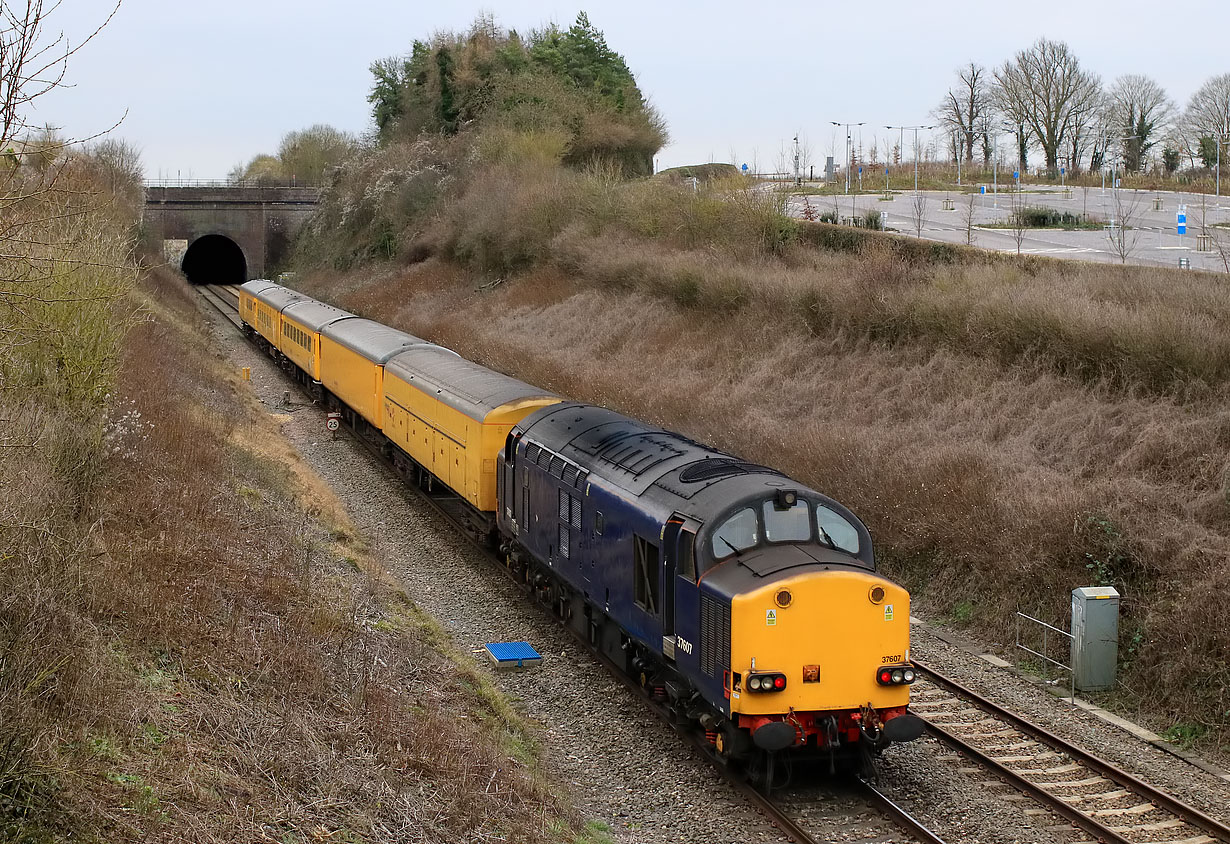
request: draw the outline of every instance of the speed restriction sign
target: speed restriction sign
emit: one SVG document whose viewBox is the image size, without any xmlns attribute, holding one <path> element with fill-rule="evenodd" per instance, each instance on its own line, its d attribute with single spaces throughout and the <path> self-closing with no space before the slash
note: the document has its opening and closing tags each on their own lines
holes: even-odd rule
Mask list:
<svg viewBox="0 0 1230 844">
<path fill-rule="evenodd" d="M 330 432 L 335 432 L 340 428 L 341 412 L 330 412 L 327 417 L 326 426 Z"/>
</svg>

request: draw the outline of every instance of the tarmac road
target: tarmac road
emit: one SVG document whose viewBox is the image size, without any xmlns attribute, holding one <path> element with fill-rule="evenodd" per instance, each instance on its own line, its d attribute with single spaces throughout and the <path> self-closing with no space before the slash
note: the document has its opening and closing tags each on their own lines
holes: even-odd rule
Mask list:
<svg viewBox="0 0 1230 844">
<path fill-rule="evenodd" d="M 1216 248 L 1206 253 L 1196 250 L 1202 218 L 1207 226 L 1230 222 L 1230 197 L 1170 192 L 1119 190 L 1077 187 L 1066 194 L 1058 188 L 1025 188 L 1020 197 L 1021 204 L 1056 208 L 1106 221 L 1127 215 L 1129 225 L 1126 235 L 1127 263 L 1178 268 L 1180 257 L 1189 259 L 1191 269 L 1227 272 L 1226 265 Z M 1018 251 L 1014 229 L 987 227 L 1008 222 L 1012 199 L 1001 183 L 998 195 L 989 184 L 985 195 L 923 190 L 924 204 L 922 238 L 960 244 L 966 243 L 966 218 L 973 199 L 973 246 L 1007 252 Z M 888 229 L 911 235 L 916 231 L 913 218 L 914 193 L 902 192 L 885 201 L 879 194 L 811 196 L 790 195 L 787 213 L 803 218 L 807 203 L 818 212 L 837 210 L 840 217 L 860 216 L 867 211 L 887 212 Z M 1020 253 L 1090 261 L 1119 263 L 1121 259 L 1105 230 L 1027 229 L 1021 241 Z M 1181 202 L 1186 205 L 1188 235 L 1181 237 L 1176 233 L 1176 213 Z M 1224 247 L 1230 259 L 1230 228 L 1217 228 Z M 945 199 L 952 200 L 953 210 L 944 210 Z"/>
</svg>

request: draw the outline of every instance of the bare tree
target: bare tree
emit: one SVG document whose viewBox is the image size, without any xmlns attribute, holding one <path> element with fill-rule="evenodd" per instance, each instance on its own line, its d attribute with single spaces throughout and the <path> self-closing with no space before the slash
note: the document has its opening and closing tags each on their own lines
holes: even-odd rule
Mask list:
<svg viewBox="0 0 1230 844">
<path fill-rule="evenodd" d="M 1099 108 L 1093 113 L 1091 126 L 1088 135 L 1088 149 L 1090 154 L 1089 169 L 1094 172 L 1103 169 L 1111 151 L 1111 147 L 1122 134 L 1118 128 L 1116 113 L 1112 103 L 1108 97 L 1103 97 Z"/>
<path fill-rule="evenodd" d="M 986 68 L 971 61 L 957 71 L 958 83 L 949 90 L 941 103 L 932 113 L 944 125 L 960 135 L 967 164 L 973 162 L 975 145 L 986 130 L 987 116 L 991 106 Z"/>
<path fill-rule="evenodd" d="M 96 29 L 75 46 L 71 45 L 62 33 L 49 39 L 45 31 L 47 19 L 61 4 L 55 1 L 48 8 L 42 0 L 26 0 L 26 2 L 0 3 L 0 148 L 6 148 L 31 128 L 26 116 L 29 109 L 36 101 L 62 85 L 69 59 L 96 36 L 107 25 L 118 10 L 120 3 L 116 3 Z"/>
<path fill-rule="evenodd" d="M 1016 246 L 1016 255 L 1021 255 L 1027 225 L 1024 213 L 1022 197 L 1020 192 L 1015 185 L 1010 187 L 1011 207 L 1011 220 L 1013 235 Z"/>
<path fill-rule="evenodd" d="M 1209 223 L 1208 218 L 1207 194 L 1200 192 L 1201 202 L 1198 213 L 1197 223 L 1201 234 L 1207 236 L 1209 245 L 1214 249 L 1222 262 L 1225 272 L 1230 273 L 1230 238 L 1227 238 L 1227 229 Z"/>
<path fill-rule="evenodd" d="M 1116 130 L 1121 132 L 1125 171 L 1137 172 L 1142 169 L 1147 153 L 1159 140 L 1174 115 L 1174 105 L 1162 87 L 1152 79 L 1139 74 L 1126 74 L 1117 78 L 1108 92 L 1109 105 Z"/>
<path fill-rule="evenodd" d="M 1090 169 L 1095 169 L 1105 157 L 1106 148 L 1115 133 L 1110 127 L 1113 123 L 1108 98 L 1101 92 L 1077 105 L 1072 109 L 1069 120 L 1068 139 L 1070 154 L 1068 158 L 1068 172 L 1073 173 L 1078 172 L 1082 169 L 1086 154 L 1089 153 Z"/>
<path fill-rule="evenodd" d="M 339 165 L 357 150 L 357 142 L 352 135 L 325 124 L 316 124 L 306 129 L 287 133 L 280 143 L 278 155 L 285 175 L 301 182 L 316 183 L 321 181 L 327 171 Z"/>
<path fill-rule="evenodd" d="M 921 232 L 925 219 L 925 215 L 927 204 L 927 198 L 925 194 L 918 192 L 913 197 L 911 209 L 911 217 L 917 237 L 921 238 Z"/>
<path fill-rule="evenodd" d="M 962 212 L 962 220 L 964 224 L 965 232 L 965 242 L 967 246 L 971 246 L 975 245 L 975 229 L 974 224 L 977 194 L 970 192 L 967 196 L 967 200 Z"/>
<path fill-rule="evenodd" d="M 1194 161 L 1202 137 L 1219 136 L 1222 156 L 1226 157 L 1227 149 L 1226 144 L 1230 135 L 1230 73 L 1209 78 L 1192 96 L 1183 115 L 1183 123 L 1190 153 Z"/>
<path fill-rule="evenodd" d="M 1026 127 L 1042 148 L 1048 170 L 1057 172 L 1060 152 L 1080 115 L 1088 115 L 1101 89 L 1100 78 L 1082 69 L 1078 60 L 1066 43 L 1042 38 L 1029 48 L 1020 52 L 995 71 L 995 96 L 1000 108 L 1021 126 Z"/>
<path fill-rule="evenodd" d="M 1126 264 L 1127 260 L 1135 253 L 1140 235 L 1140 230 L 1133 225 L 1138 215 L 1139 197 L 1137 191 L 1127 191 L 1116 189 L 1112 191 L 1110 211 L 1112 216 L 1106 230 L 1113 254 L 1120 258 L 1121 263 Z"/>
</svg>

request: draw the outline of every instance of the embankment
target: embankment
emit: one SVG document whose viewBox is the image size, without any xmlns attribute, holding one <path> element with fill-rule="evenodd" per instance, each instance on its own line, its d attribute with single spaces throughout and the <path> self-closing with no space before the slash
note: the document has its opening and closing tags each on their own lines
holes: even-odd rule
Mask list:
<svg viewBox="0 0 1230 844">
<path fill-rule="evenodd" d="M 1230 589 L 1230 507 L 1226 456 L 1230 441 L 1225 338 L 1217 330 L 1230 299 L 1217 278 L 1032 261 L 988 260 L 961 254 L 920 257 L 874 243 L 834 247 L 823 232 L 803 235 L 816 243 L 771 260 L 738 260 L 715 249 L 687 252 L 649 242 L 581 236 L 574 230 L 555 239 L 549 256 L 523 272 L 492 276 L 441 258 L 350 273 L 307 273 L 299 283 L 309 293 L 452 347 L 472 359 L 575 398 L 612 406 L 784 470 L 846 502 L 869 523 L 884 569 L 911 586 L 921 612 L 1007 643 L 1017 609 L 1065 624 L 1069 590 L 1078 585 L 1115 584 L 1125 595 L 1121 645 L 1123 687 L 1112 704 L 1176 733 L 1224 742 L 1230 702 L 1223 680 L 1230 633 L 1212 596 Z"/>
</svg>

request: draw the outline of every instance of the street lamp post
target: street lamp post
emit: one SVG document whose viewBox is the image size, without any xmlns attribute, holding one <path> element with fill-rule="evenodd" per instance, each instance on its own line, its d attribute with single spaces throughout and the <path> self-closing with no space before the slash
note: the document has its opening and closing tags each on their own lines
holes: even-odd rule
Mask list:
<svg viewBox="0 0 1230 844">
<path fill-rule="evenodd" d="M 845 163 L 846 175 L 845 186 L 847 195 L 851 189 L 851 182 L 850 177 L 853 155 L 852 139 L 850 131 L 852 126 L 862 126 L 865 122 L 852 123 L 848 122 L 844 123 L 831 121 L 832 125 L 837 126 L 844 126 L 846 130 L 846 158 Z"/>
<path fill-rule="evenodd" d="M 914 170 L 915 180 L 914 190 L 917 195 L 918 191 L 918 132 L 921 130 L 928 130 L 936 128 L 934 125 L 921 125 L 919 126 L 886 126 L 887 129 L 898 129 L 902 131 L 911 130 L 914 132 Z"/>
</svg>

